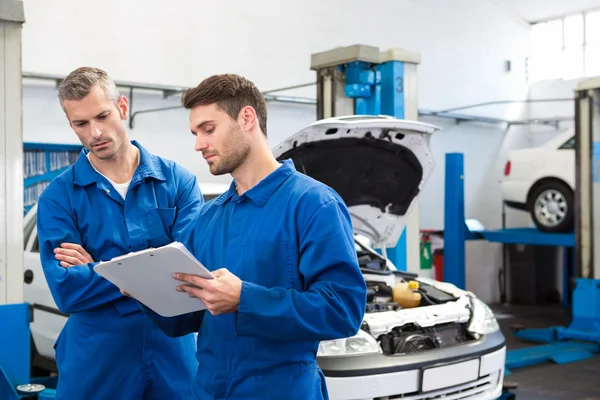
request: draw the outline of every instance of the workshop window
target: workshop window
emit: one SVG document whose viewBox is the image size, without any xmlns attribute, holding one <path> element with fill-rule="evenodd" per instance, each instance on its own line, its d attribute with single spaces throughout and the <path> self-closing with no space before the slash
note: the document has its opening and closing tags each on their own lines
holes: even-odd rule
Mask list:
<svg viewBox="0 0 600 400">
<path fill-rule="evenodd" d="M 586 47 L 585 62 L 585 70 L 587 76 L 596 76 L 600 75 L 600 11 L 587 14 L 585 28 Z"/>
<path fill-rule="evenodd" d="M 528 78 L 529 82 L 554 79 L 572 79 L 600 75 L 600 11 L 571 15 L 560 18 L 534 24 L 531 31 L 528 65 Z"/>
</svg>

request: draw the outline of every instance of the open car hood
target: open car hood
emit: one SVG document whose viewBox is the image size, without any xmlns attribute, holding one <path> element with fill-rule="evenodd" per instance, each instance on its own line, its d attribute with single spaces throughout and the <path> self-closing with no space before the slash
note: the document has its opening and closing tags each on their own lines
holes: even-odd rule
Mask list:
<svg viewBox="0 0 600 400">
<path fill-rule="evenodd" d="M 297 170 L 333 188 L 343 199 L 350 211 L 355 232 L 368 237 L 375 247 L 394 247 L 403 231 L 408 217 L 416 198 L 433 171 L 435 164 L 430 151 L 430 136 L 440 128 L 428 124 L 385 116 L 369 116 L 353 115 L 319 120 L 290 137 L 273 149 L 275 157 L 279 160 L 292 159 Z"/>
</svg>

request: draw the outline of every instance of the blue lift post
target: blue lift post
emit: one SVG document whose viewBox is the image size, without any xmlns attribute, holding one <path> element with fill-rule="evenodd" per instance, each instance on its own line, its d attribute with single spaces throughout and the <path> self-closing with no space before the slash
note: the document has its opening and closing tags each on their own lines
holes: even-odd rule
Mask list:
<svg viewBox="0 0 600 400">
<path fill-rule="evenodd" d="M 464 155 L 461 153 L 447 153 L 445 162 L 444 213 L 444 281 L 452 284 L 464 290 L 466 288 L 465 265 L 465 242 L 469 237 L 470 232 L 467 228 L 465 220 L 464 189 Z"/>
</svg>

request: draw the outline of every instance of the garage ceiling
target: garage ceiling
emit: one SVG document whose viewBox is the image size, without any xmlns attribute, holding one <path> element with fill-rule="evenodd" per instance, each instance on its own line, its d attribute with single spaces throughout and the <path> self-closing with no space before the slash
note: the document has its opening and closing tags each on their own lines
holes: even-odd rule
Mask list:
<svg viewBox="0 0 600 400">
<path fill-rule="evenodd" d="M 600 9 L 600 0 L 499 0 L 514 13 L 518 15 L 522 18 L 530 22 L 538 21 L 566 15 L 592 9 Z"/>
</svg>

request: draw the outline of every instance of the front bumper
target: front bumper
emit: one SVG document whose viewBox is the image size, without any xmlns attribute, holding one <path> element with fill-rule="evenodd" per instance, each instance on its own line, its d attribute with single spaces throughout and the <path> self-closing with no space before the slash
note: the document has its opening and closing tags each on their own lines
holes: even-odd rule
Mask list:
<svg viewBox="0 0 600 400">
<path fill-rule="evenodd" d="M 499 331 L 474 342 L 452 348 L 436 350 L 413 355 L 387 356 L 381 355 L 319 358 L 319 364 L 325 375 L 329 394 L 331 400 L 370 400 L 387 397 L 408 400 L 423 400 L 441 397 L 454 400 L 491 400 L 500 397 L 503 385 L 506 351 L 504 335 Z"/>
</svg>

